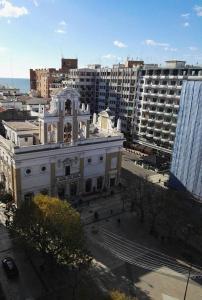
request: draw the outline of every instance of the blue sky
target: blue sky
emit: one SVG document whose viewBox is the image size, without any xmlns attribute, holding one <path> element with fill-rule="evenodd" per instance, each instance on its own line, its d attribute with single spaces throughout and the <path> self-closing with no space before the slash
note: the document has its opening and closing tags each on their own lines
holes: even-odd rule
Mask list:
<svg viewBox="0 0 202 300">
<path fill-rule="evenodd" d="M 149 0 L 145 1 L 135 0 L 0 0 L 0 77 L 29 77 L 29 68 L 52 67 L 60 67 L 60 57 L 79 58 L 79 67 L 92 63 L 100 63 L 105 66 L 124 61 L 126 57 L 143 59 L 148 63 L 162 63 L 167 59 L 182 59 L 193 64 L 197 63 L 202 64 L 202 0 Z"/>
</svg>

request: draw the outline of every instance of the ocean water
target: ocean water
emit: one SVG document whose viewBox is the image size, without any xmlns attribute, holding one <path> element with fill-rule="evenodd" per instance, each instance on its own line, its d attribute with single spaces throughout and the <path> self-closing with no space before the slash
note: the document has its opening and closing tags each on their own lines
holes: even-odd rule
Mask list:
<svg viewBox="0 0 202 300">
<path fill-rule="evenodd" d="M 21 78 L 0 78 L 0 85 L 3 85 L 16 88 L 19 88 L 21 92 L 28 93 L 30 89 L 30 86 L 29 79 Z"/>
</svg>

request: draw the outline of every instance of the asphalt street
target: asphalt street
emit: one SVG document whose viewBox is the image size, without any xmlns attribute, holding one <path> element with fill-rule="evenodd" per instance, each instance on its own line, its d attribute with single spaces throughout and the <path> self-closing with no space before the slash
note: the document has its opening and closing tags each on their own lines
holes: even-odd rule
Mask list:
<svg viewBox="0 0 202 300">
<path fill-rule="evenodd" d="M 6 300 L 18 300 L 35 299 L 45 291 L 38 277 L 30 263 L 24 251 L 17 246 L 15 242 L 9 234 L 8 230 L 5 226 L 5 216 L 3 212 L 4 208 L 1 204 L 0 211 L 0 261 L 4 258 L 8 256 L 14 259 L 19 270 L 19 277 L 15 279 L 9 279 L 5 273 L 0 262 L 0 280 L 1 286 L 6 297 Z"/>
<path fill-rule="evenodd" d="M 142 229 L 134 216 L 130 213 L 121 214 L 121 223 L 117 224 L 117 217 L 111 217 L 106 220 L 103 220 L 92 225 L 86 226 L 89 246 L 96 260 L 94 265 L 98 267 L 95 271 L 95 276 L 97 276 L 104 288 L 111 289 L 119 287 L 126 292 L 135 293 L 139 296 L 139 299 L 150 300 L 179 300 L 183 299 L 184 295 L 187 278 L 186 276 L 182 276 L 181 271 L 184 267 L 179 266 L 179 273 L 175 272 L 176 270 L 175 265 L 178 265 L 176 261 L 171 259 L 170 267 L 159 262 L 153 270 L 149 270 L 147 266 L 147 260 L 150 252 L 149 248 L 162 251 L 162 247 L 159 242 L 149 235 Z M 190 280 L 186 300 L 202 300 L 202 285 L 193 280 Z M 142 246 L 147 247 L 148 251 L 143 251 L 136 255 L 134 260 L 135 249 L 133 249 L 133 242 L 137 243 Z M 145 267 L 139 267 L 135 262 L 141 259 L 145 263 Z M 103 233 L 103 229 L 109 233 L 107 240 Z M 166 253 L 166 248 L 165 246 L 162 253 Z M 127 238 L 127 242 L 123 241 Z M 115 236 L 116 240 L 112 238 Z"/>
</svg>

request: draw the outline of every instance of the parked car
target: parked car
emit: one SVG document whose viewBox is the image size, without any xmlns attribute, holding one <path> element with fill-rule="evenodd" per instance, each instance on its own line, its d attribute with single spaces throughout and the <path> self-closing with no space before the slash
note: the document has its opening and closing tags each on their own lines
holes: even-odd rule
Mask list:
<svg viewBox="0 0 202 300">
<path fill-rule="evenodd" d="M 12 259 L 14 258 L 9 257 L 5 257 L 2 261 L 2 265 L 8 277 L 13 278 L 17 277 L 19 274 L 19 272 L 14 260 Z"/>
</svg>

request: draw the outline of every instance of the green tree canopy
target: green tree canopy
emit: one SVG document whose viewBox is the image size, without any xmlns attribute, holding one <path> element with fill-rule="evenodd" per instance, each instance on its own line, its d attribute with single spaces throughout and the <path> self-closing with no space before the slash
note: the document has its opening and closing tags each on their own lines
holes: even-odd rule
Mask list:
<svg viewBox="0 0 202 300">
<path fill-rule="evenodd" d="M 17 209 L 13 219 L 12 229 L 16 233 L 30 246 L 43 254 L 47 255 L 54 259 L 58 264 L 71 265 L 76 267 L 89 264 L 91 260 L 91 257 L 86 249 L 84 232 L 82 226 L 79 213 L 75 211 L 68 202 L 65 202 L 55 198 L 39 194 L 30 202 L 23 202 L 19 209 Z"/>
</svg>

